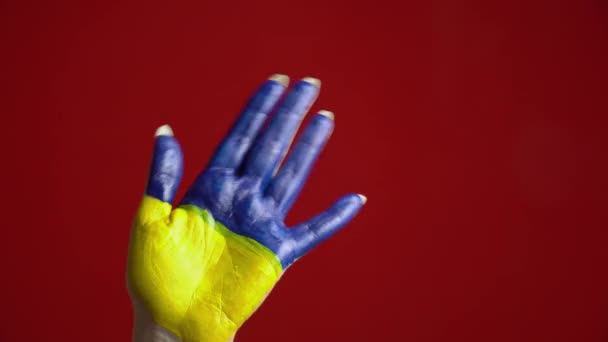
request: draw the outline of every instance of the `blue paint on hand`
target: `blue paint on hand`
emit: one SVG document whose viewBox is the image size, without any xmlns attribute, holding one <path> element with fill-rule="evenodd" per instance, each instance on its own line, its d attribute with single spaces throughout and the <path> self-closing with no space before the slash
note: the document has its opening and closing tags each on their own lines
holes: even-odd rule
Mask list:
<svg viewBox="0 0 608 342">
<path fill-rule="evenodd" d="M 326 211 L 299 225 L 290 229 L 285 226 L 284 218 L 300 192 L 313 165 L 330 135 L 334 125 L 333 119 L 325 115 L 317 114 L 311 119 L 286 162 L 273 177 L 277 167 L 284 156 L 302 119 L 317 97 L 319 90 L 318 85 L 300 80 L 279 105 L 279 101 L 285 90 L 285 85 L 269 79 L 261 87 L 249 102 L 227 136 L 221 144 L 207 167 L 196 179 L 181 202 L 182 205 L 193 205 L 210 211 L 215 219 L 234 232 L 254 239 L 274 252 L 281 262 L 284 269 L 321 242 L 330 237 L 353 218 L 364 204 L 362 198 L 355 194 L 345 195 Z M 183 157 L 178 143 L 173 136 L 158 136 L 146 194 L 167 202 L 172 202 L 182 175 Z M 262 130 L 263 124 L 269 120 L 267 127 Z"/>
</svg>

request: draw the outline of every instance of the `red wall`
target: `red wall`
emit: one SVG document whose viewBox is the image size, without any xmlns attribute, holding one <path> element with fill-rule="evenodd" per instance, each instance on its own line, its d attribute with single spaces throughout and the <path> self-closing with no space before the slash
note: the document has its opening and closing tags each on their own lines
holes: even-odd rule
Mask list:
<svg viewBox="0 0 608 342">
<path fill-rule="evenodd" d="M 370 200 L 359 217 L 345 230 L 293 266 L 258 313 L 245 325 L 237 341 L 606 341 L 608 337 L 608 231 L 606 145 L 606 118 L 608 111 L 608 7 L 601 1 L 518 1 L 467 3 L 456 1 L 367 1 L 302 1 L 131 2 L 0 1 L 0 112 L 2 116 L 2 247 L 0 251 L 0 341 L 126 341 L 130 339 L 131 313 L 124 277 L 130 222 L 144 187 L 155 127 L 170 122 L 183 146 L 186 158 L 185 185 L 195 177 L 253 89 L 270 73 L 286 73 L 294 77 L 317 76 L 325 83 L 315 109 L 330 109 L 336 113 L 336 131 L 288 221 L 297 222 L 326 207 L 343 192 L 353 191 L 367 194 Z"/>
</svg>

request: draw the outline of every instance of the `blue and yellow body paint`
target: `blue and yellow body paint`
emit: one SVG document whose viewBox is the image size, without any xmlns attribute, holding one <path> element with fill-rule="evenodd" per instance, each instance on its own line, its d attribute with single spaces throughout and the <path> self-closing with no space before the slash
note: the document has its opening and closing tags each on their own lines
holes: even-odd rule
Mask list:
<svg viewBox="0 0 608 342">
<path fill-rule="evenodd" d="M 128 263 L 128 279 L 132 293 L 142 300 L 155 322 L 167 329 L 183 341 L 226 342 L 262 302 L 281 276 L 283 269 L 278 258 L 271 250 L 252 239 L 235 233 L 214 219 L 208 211 L 191 205 L 186 205 L 173 210 L 170 204 L 146 195 L 138 211 L 130 244 L 130 253 Z"/>
<path fill-rule="evenodd" d="M 286 75 L 275 75 L 266 81 L 250 101 L 206 168 L 193 183 L 177 208 L 173 209 L 172 204 L 183 173 L 183 155 L 170 127 L 162 126 L 157 130 L 155 146 L 146 192 L 136 216 L 130 242 L 127 279 L 135 303 L 141 303 L 156 323 L 186 342 L 227 342 L 263 301 L 289 265 L 337 231 L 355 216 L 365 201 L 365 197 L 355 194 L 345 195 L 326 211 L 290 229 L 285 226 L 284 218 L 301 189 L 312 166 L 333 128 L 333 114 L 320 112 L 313 117 L 278 173 L 274 174 L 301 120 L 318 94 L 320 81 L 306 77 L 298 82 L 277 108 L 278 103 L 287 85 Z M 266 129 L 261 132 L 264 123 L 275 106 L 276 110 Z"/>
</svg>

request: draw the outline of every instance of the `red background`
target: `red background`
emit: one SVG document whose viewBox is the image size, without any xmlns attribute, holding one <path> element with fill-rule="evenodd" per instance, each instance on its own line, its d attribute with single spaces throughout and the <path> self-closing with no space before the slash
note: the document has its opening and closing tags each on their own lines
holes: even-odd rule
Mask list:
<svg viewBox="0 0 608 342">
<path fill-rule="evenodd" d="M 104 1 L 0 1 L 2 151 L 3 245 L 0 249 L 1 341 L 126 341 L 130 339 L 131 313 L 124 277 L 130 223 L 144 186 L 155 127 L 170 122 L 185 149 L 186 169 L 181 194 L 205 163 L 249 95 L 265 77 L 275 72 L 322 78 L 323 89 L 316 108 L 335 111 L 337 129 L 288 221 L 297 222 L 322 209 L 346 191 L 362 192 L 370 197 L 365 209 L 349 227 L 292 267 L 257 314 L 244 327 L 236 340 L 247 341 L 604 341 L 608 340 L 608 231 L 605 127 L 607 110 L 608 6 L 602 1 L 518 1 L 467 3 L 458 2 L 312 1 L 213 1 L 123 3 Z"/>
</svg>

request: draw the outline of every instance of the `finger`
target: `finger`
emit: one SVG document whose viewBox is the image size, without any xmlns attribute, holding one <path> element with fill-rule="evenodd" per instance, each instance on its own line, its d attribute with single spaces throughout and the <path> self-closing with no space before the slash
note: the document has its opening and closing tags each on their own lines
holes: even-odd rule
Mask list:
<svg viewBox="0 0 608 342">
<path fill-rule="evenodd" d="M 294 254 L 296 259 L 305 254 L 317 245 L 331 236 L 354 218 L 363 205 L 367 200 L 365 196 L 358 194 L 349 194 L 337 201 L 334 205 L 324 212 L 306 222 L 295 227 L 292 231 L 296 245 Z"/>
<path fill-rule="evenodd" d="M 146 194 L 165 202 L 172 203 L 183 173 L 183 155 L 179 144 L 173 135 L 173 132 L 170 126 L 165 125 L 158 128 L 155 134 L 156 139 L 150 171 L 146 190 Z"/>
<path fill-rule="evenodd" d="M 281 167 L 278 173 L 271 181 L 267 190 L 266 194 L 275 200 L 278 210 L 284 216 L 292 205 L 301 190 L 312 167 L 332 132 L 334 125 L 334 116 L 332 112 L 322 110 L 318 112 L 310 121 L 301 136 L 292 150 L 287 160 Z"/>
<path fill-rule="evenodd" d="M 320 81 L 313 78 L 304 78 L 295 85 L 279 108 L 266 129 L 253 145 L 249 156 L 245 166 L 245 173 L 249 175 L 260 177 L 263 185 L 265 185 L 286 152 L 303 117 L 316 98 L 319 91 Z"/>
<path fill-rule="evenodd" d="M 210 162 L 209 167 L 234 168 L 238 168 L 263 124 L 283 93 L 289 82 L 289 77 L 285 75 L 275 74 L 270 77 L 257 91 L 245 107 L 227 136 L 216 151 Z"/>
</svg>

